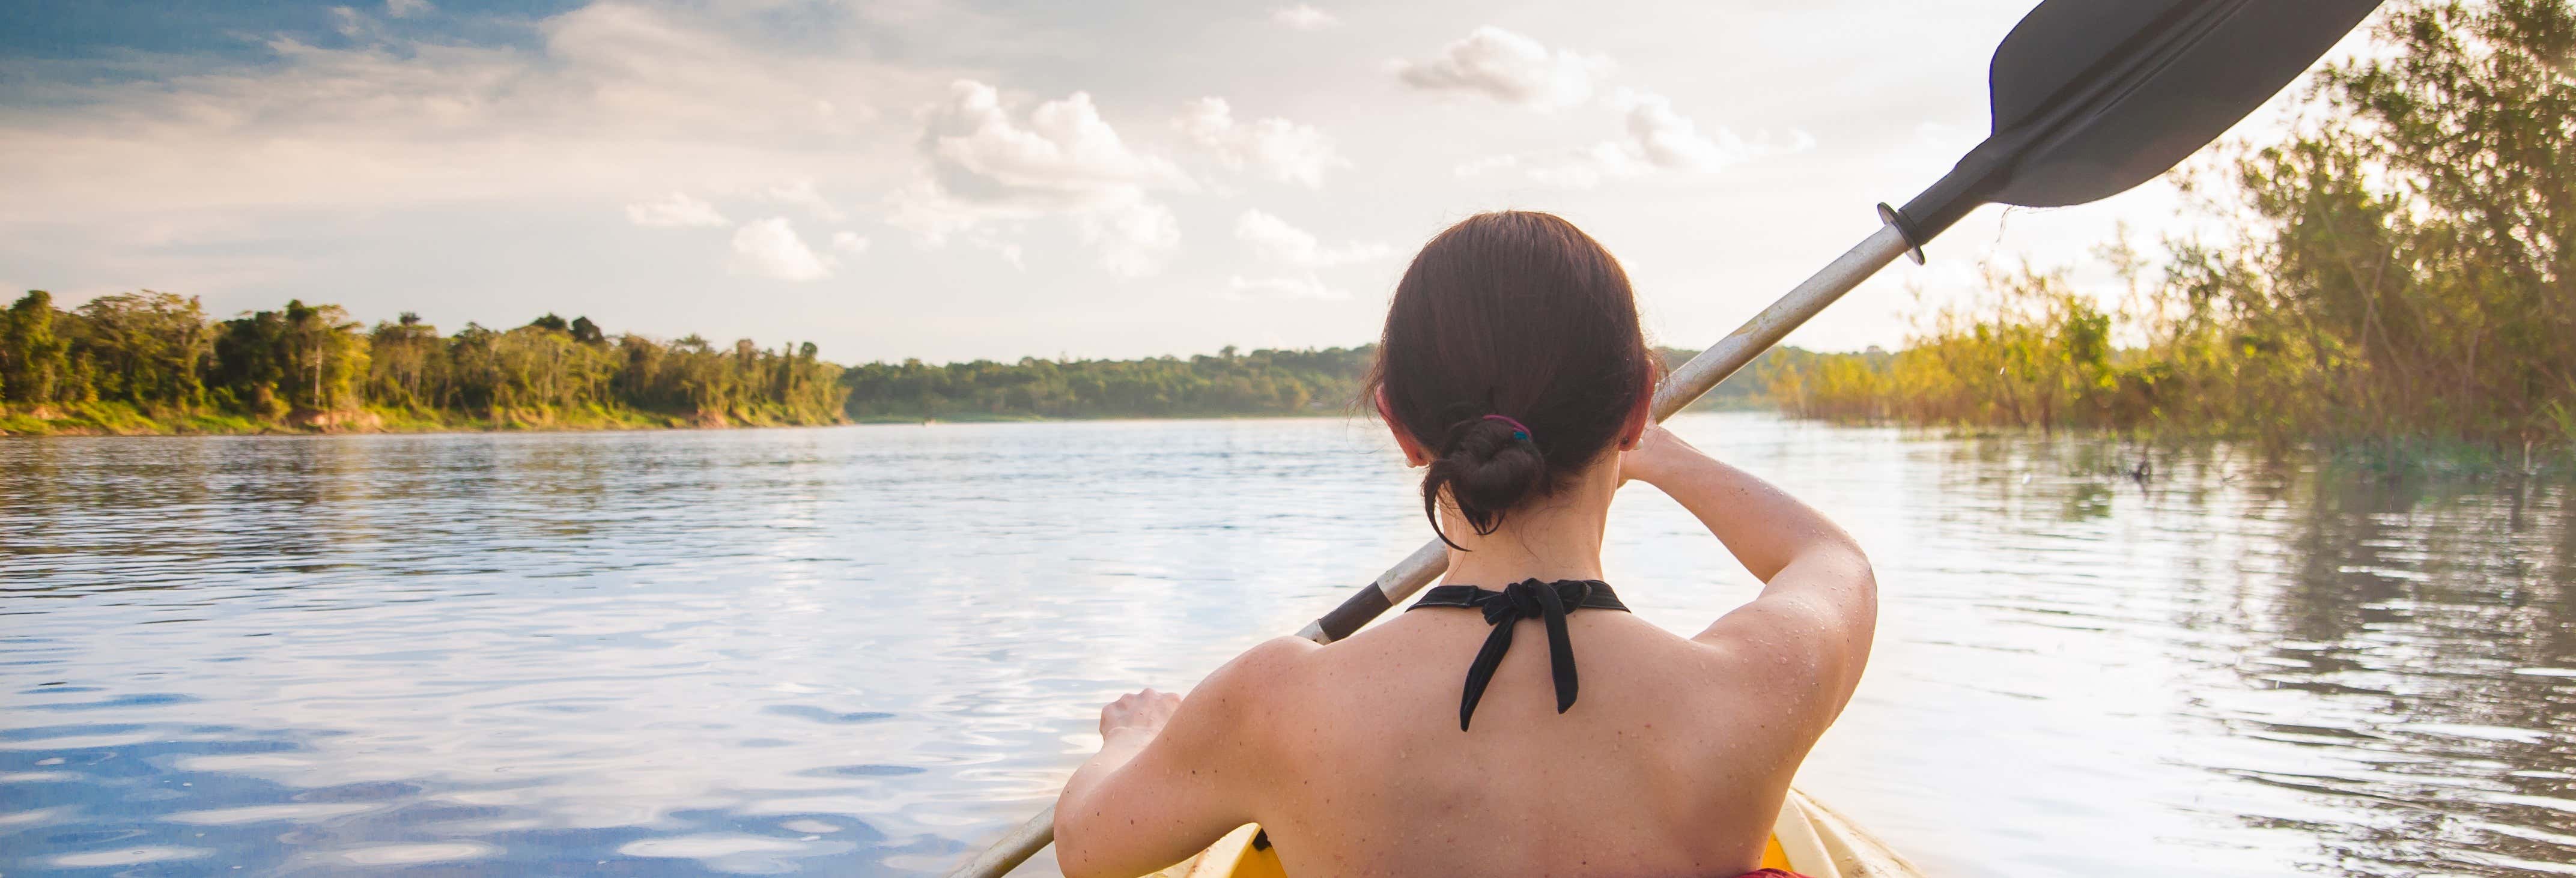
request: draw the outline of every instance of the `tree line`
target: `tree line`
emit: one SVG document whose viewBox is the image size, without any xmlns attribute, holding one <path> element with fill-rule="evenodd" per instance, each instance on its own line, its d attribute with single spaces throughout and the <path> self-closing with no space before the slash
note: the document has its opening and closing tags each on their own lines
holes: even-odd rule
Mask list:
<svg viewBox="0 0 2576 878">
<path fill-rule="evenodd" d="M 848 368 L 820 360 L 812 342 L 771 351 L 746 340 L 720 348 L 695 335 L 667 342 L 635 334 L 610 336 L 588 318 L 545 315 L 523 326 L 499 330 L 471 323 L 447 334 L 409 314 L 367 327 L 338 306 L 289 301 L 284 307 L 210 320 L 197 299 L 153 291 L 101 296 L 64 311 L 44 291 L 30 291 L 0 315 L 0 432 L 241 432 L 300 429 L 442 429 L 807 424 L 865 421 L 1327 415 L 1363 412 L 1358 389 L 1374 362 L 1376 346 L 1241 351 L 1230 346 L 1213 355 L 1127 359 L 872 363 Z M 1759 387 L 1740 380 L 1719 389 L 1701 407 L 1758 405 Z M 1695 352 L 1665 348 L 1666 363 L 1677 365 Z"/>
<path fill-rule="evenodd" d="M 1130 417 L 1182 417 L 1367 413 L 1359 388 L 1375 361 L 1375 344 L 1346 348 L 1240 351 L 1230 345 L 1215 355 L 1118 360 L 1049 360 L 1025 358 L 1014 363 L 987 361 L 930 365 L 911 359 L 899 364 L 875 363 L 850 368 L 843 375 L 851 390 L 848 412 L 859 420 Z M 1758 383 L 1750 380 L 1727 383 L 1703 399 L 1696 408 L 1741 407 L 1761 404 Z M 1667 348 L 1661 352 L 1668 366 L 1687 360 L 1695 351 Z"/>
<path fill-rule="evenodd" d="M 768 350 L 746 339 L 721 348 L 696 335 L 666 342 L 635 334 L 610 337 L 585 316 L 568 321 L 550 313 L 515 329 L 493 329 L 471 323 L 449 335 L 409 314 L 367 327 L 336 306 L 289 301 L 282 309 L 211 321 L 197 299 L 152 291 L 102 296 L 65 311 L 45 291 L 30 291 L 0 314 L 0 400 L 8 403 L 0 431 L 227 432 L 286 428 L 333 429 L 817 424 L 841 422 L 847 393 L 838 365 L 820 361 L 813 343 Z"/>
<path fill-rule="evenodd" d="M 2106 304 L 2072 290 L 2066 271 L 2024 268 L 1990 272 L 1980 301 L 1931 313 L 1899 353 L 1787 357 L 1766 374 L 1773 397 L 1791 414 L 1836 419 L 2056 428 L 2081 427 L 2344 443 L 2459 441 L 2515 448 L 2576 447 L 2576 5 L 2560 0 L 2393 4 L 2374 32 L 2383 50 L 2324 68 L 2309 83 L 2307 119 L 2275 144 L 2239 148 L 2214 174 L 2185 181 L 2235 226 L 2219 240 L 2165 240 L 2161 259 L 2148 259 L 2120 240 L 2096 254 L 2130 286 L 2122 302 Z"/>
<path fill-rule="evenodd" d="M 1318 414 L 1352 410 L 1359 383 L 1374 360 L 1374 345 L 1352 348 L 1240 351 L 1230 345 L 1214 355 L 1117 360 L 1052 360 L 1024 358 L 1012 364 L 982 360 L 933 366 L 917 360 L 854 366 L 845 373 L 851 416 L 862 420 L 1209 416 Z"/>
</svg>

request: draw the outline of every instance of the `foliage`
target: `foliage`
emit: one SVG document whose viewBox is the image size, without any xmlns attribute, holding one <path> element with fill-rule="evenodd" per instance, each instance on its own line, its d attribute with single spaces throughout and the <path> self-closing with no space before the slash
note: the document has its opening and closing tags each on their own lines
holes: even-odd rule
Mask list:
<svg viewBox="0 0 2576 878">
<path fill-rule="evenodd" d="M 1350 411 L 1356 405 L 1359 382 L 1372 362 L 1375 347 L 1369 346 L 1315 350 L 1257 350 L 1245 354 L 1230 346 L 1214 356 L 1168 357 L 1131 360 L 1044 360 L 1026 357 L 1011 365 L 990 361 L 929 365 L 911 359 L 899 364 L 876 363 L 850 368 L 842 378 L 851 391 L 849 413 L 862 419 L 1093 417 L 1170 417 L 1224 415 L 1279 415 Z"/>
<path fill-rule="evenodd" d="M 50 294 L 34 290 L 0 314 L 0 399 L 15 405 L 0 413 L 0 432 L 240 432 L 287 428 L 400 428 L 816 424 L 840 422 L 846 391 L 837 366 L 819 360 L 813 343 L 771 352 L 745 340 L 720 350 L 695 335 L 668 344 L 631 333 L 611 339 L 585 316 L 566 321 L 552 314 L 506 332 L 472 324 L 447 337 L 409 313 L 368 330 L 339 307 L 291 301 L 283 308 L 210 323 L 197 300 L 152 291 L 99 297 L 68 313 L 54 308 Z"/>
<path fill-rule="evenodd" d="M 100 296 L 80 306 L 72 323 L 81 329 L 72 346 L 73 356 L 84 361 L 92 395 L 100 399 L 140 404 L 198 405 L 206 401 L 205 377 L 213 350 L 214 333 L 196 299 L 147 290 L 140 293 Z"/>
<path fill-rule="evenodd" d="M 1351 348 L 1240 351 L 1229 346 L 1215 356 L 1167 357 L 1131 360 L 1045 360 L 1026 358 L 1011 364 L 983 361 L 934 366 L 911 359 L 900 364 L 875 363 L 852 368 L 843 375 L 852 392 L 848 408 L 853 417 L 866 420 L 1247 416 L 1367 412 L 1359 397 L 1360 382 L 1374 363 L 1375 344 Z M 1757 384 L 1740 380 L 1722 385 L 1693 407 L 1703 409 L 1752 405 L 1760 398 Z M 1667 367 L 1679 365 L 1697 351 L 1661 348 Z"/>
<path fill-rule="evenodd" d="M 2114 318 L 2070 286 L 2062 273 L 2040 273 L 2025 266 L 2015 274 L 1988 273 L 1988 300 L 1937 310 L 1907 349 L 1894 353 L 1824 354 L 1790 350 L 1756 375 L 1773 401 L 1791 415 L 1846 421 L 1896 420 L 1919 423 L 1994 424 L 2041 427 L 2122 425 L 2153 420 L 2154 369 L 2130 351 L 2116 351 L 2111 342 Z"/>
<path fill-rule="evenodd" d="M 43 291 L 31 291 L 0 316 L 0 398 L 10 402 L 44 402 L 56 399 L 56 390 L 71 370 L 68 347 L 55 328 L 61 314 L 52 307 L 50 294 Z"/>
<path fill-rule="evenodd" d="M 218 324 L 211 382 L 227 407 L 263 418 L 282 418 L 294 412 L 330 412 L 353 408 L 360 402 L 353 382 L 369 368 L 365 340 L 355 333 L 359 326 L 337 305 L 308 306 L 291 299 L 282 311 L 260 311 Z"/>
<path fill-rule="evenodd" d="M 2130 301 L 2108 314 L 2067 288 L 2063 274 L 2023 271 L 1988 277 L 1988 301 L 1938 311 L 1898 355 L 1874 358 L 1851 355 L 1803 360 L 1774 371 L 1775 395 L 1789 412 L 1814 417 L 2009 426 L 2087 426 L 2346 442 L 2469 441 L 2495 446 L 2576 445 L 2576 173 L 2576 7 L 2565 0 L 2494 0 L 2486 3 L 2422 2 L 2392 7 L 2375 32 L 2387 51 L 2324 68 L 2313 80 L 2312 103 L 2320 117 L 2277 144 L 2238 154 L 2223 193 L 2241 208 L 2239 233 L 2223 242 L 2169 241 L 2163 271 L 2154 273 L 2121 242 L 2104 250 L 2110 264 L 2132 283 Z M 2116 351 L 2107 343 L 2115 331 L 2135 342 Z"/>
<path fill-rule="evenodd" d="M 1215 355 L 1134 359 L 875 363 L 846 369 L 821 360 L 812 342 L 771 352 L 745 339 L 723 349 L 694 334 L 669 343 L 633 334 L 609 336 L 586 317 L 541 316 L 527 325 L 501 331 L 472 323 L 448 336 L 411 313 L 365 328 L 337 306 L 288 302 L 283 308 L 209 322 L 196 299 L 149 291 L 99 297 L 68 313 L 53 308 L 49 294 L 33 291 L 0 316 L 0 394 L 16 406 L 0 412 L 0 432 L 247 432 L 272 429 L 414 429 L 832 423 L 850 418 L 874 420 L 1254 416 L 1359 412 L 1358 384 L 1374 362 L 1375 347 L 1221 352 Z M 1741 378 L 1717 388 L 1696 408 L 1753 406 L 1762 398 L 1759 383 Z M 1777 356 L 1815 356 L 1787 348 L 1760 356 L 1746 378 Z M 1697 352 L 1661 348 L 1669 368 Z"/>
</svg>

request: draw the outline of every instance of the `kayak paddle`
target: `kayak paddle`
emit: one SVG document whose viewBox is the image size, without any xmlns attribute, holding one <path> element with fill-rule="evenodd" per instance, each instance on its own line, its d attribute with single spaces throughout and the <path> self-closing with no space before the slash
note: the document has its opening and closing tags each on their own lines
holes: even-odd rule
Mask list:
<svg viewBox="0 0 2576 878">
<path fill-rule="evenodd" d="M 1882 227 L 1730 334 L 1665 377 L 1651 406 L 1658 422 L 1684 408 L 1900 255 L 1922 263 L 1924 245 L 1983 203 L 2052 207 L 2086 203 L 2128 190 L 2168 170 L 2246 116 L 2304 71 L 2378 6 L 2382 0 L 2047 0 L 2028 13 L 2000 45 L 1990 64 L 1991 134 L 1940 180 L 1900 208 L 1879 204 Z M 1347 637 L 1442 574 L 1448 547 L 1435 538 L 1298 633 L 1321 644 Z M 998 878 L 1053 841 L 1054 812 L 1051 805 L 948 878 Z"/>
</svg>

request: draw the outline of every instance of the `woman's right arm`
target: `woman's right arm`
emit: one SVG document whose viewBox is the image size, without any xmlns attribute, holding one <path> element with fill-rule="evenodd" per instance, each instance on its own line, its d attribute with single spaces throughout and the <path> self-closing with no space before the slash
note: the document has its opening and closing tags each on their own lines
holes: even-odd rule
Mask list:
<svg viewBox="0 0 2576 878">
<path fill-rule="evenodd" d="M 1706 455 L 1659 426 L 1650 426 L 1636 448 L 1621 455 L 1622 477 L 1654 485 L 1694 514 L 1764 586 L 1756 599 L 1722 617 L 1693 639 L 1722 647 L 1744 646 L 1776 658 L 1806 658 L 1823 696 L 1815 705 L 1828 723 L 1849 698 L 1867 661 L 1876 622 L 1876 586 L 1872 567 L 1855 539 L 1820 513 L 1768 483 Z"/>
</svg>

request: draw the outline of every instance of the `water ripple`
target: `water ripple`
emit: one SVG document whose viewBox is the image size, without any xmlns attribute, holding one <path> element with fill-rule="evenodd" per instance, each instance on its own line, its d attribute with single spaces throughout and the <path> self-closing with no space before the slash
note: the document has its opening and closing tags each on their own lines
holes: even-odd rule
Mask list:
<svg viewBox="0 0 2576 878">
<path fill-rule="evenodd" d="M 0 446 L 0 874 L 395 872 L 934 875 L 1043 804 L 1088 748 L 1097 705 L 1139 685 L 1178 689 L 1259 638 L 1294 629 L 1424 536 L 1407 471 L 1365 427 L 1335 420 L 1011 425 L 562 435 L 38 439 Z M 1802 781 L 1941 872 L 2027 874 L 2564 874 L 2576 851 L 2576 523 L 2565 486 L 2352 480 L 2222 445 L 2176 452 L 2092 440 L 1932 437 L 1732 415 L 1685 417 L 1683 435 L 1800 492 L 1859 534 L 1882 569 L 1884 632 L 1859 699 L 1802 772 Z M 1677 504 L 1637 488 L 1623 494 L 1606 561 L 1643 617 L 1692 631 L 1754 589 Z M 2165 477 L 2145 484 L 2107 475 L 2142 455 Z"/>
</svg>

